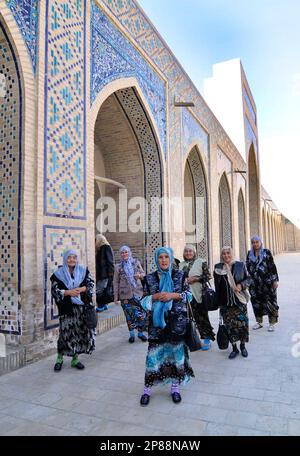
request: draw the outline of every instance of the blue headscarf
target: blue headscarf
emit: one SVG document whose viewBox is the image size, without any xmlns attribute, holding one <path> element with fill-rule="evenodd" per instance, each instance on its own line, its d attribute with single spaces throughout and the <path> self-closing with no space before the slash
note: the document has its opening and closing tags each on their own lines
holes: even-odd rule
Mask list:
<svg viewBox="0 0 300 456">
<path fill-rule="evenodd" d="M 134 277 L 135 272 L 134 271 L 134 261 L 131 250 L 128 246 L 125 245 L 120 248 L 119 252 L 128 251 L 128 259 L 126 260 L 121 260 L 121 265 L 124 270 L 126 276 L 128 280 L 128 281 L 133 288 L 137 288 L 137 283 Z"/>
<path fill-rule="evenodd" d="M 157 268 L 157 270 L 161 275 L 159 286 L 159 292 L 165 292 L 172 293 L 174 290 L 174 286 L 172 278 L 173 257 L 173 253 L 172 248 L 162 247 L 155 250 L 155 261 Z M 173 301 L 171 300 L 167 302 L 155 301 L 153 303 L 153 323 L 155 327 L 165 328 L 166 324 L 164 316 L 172 307 Z M 158 258 L 163 253 L 168 255 L 170 259 L 170 267 L 166 270 L 161 269 L 159 265 Z"/>
<path fill-rule="evenodd" d="M 83 265 L 79 265 L 77 260 L 73 273 L 73 279 L 71 276 L 67 262 L 69 256 L 74 255 L 78 258 L 77 252 L 74 250 L 67 250 L 63 256 L 63 266 L 57 269 L 54 273 L 57 278 L 64 283 L 68 290 L 70 290 L 79 287 L 83 281 L 86 275 L 87 268 Z M 79 296 L 77 297 L 71 297 L 72 303 L 77 304 L 83 304 Z"/>
<path fill-rule="evenodd" d="M 256 253 L 253 247 L 252 247 L 250 251 L 249 256 L 250 261 L 254 263 L 258 262 L 259 265 L 262 261 L 264 257 L 264 250 L 262 240 L 260 236 L 256 235 L 251 238 L 251 242 L 256 241 L 262 242 L 261 243 L 261 245 L 258 256 L 256 256 Z"/>
</svg>

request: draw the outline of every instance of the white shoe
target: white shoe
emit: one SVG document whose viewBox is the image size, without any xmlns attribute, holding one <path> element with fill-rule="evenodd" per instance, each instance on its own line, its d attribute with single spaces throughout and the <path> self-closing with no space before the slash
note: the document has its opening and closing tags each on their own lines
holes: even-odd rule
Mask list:
<svg viewBox="0 0 300 456">
<path fill-rule="evenodd" d="M 253 327 L 252 329 L 255 330 L 257 330 L 263 327 L 263 324 L 257 322 Z"/>
<path fill-rule="evenodd" d="M 274 332 L 275 330 L 275 329 L 274 325 L 269 325 L 268 330 L 270 332 Z"/>
</svg>

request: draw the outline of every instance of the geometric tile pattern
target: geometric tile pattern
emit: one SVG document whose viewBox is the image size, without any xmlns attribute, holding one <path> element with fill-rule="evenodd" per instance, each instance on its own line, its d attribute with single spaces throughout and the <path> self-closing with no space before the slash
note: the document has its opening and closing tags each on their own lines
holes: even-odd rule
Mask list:
<svg viewBox="0 0 300 456">
<path fill-rule="evenodd" d="M 44 165 L 45 169 L 44 188 L 44 211 L 46 215 L 84 219 L 86 215 L 86 181 L 85 170 L 86 138 L 85 67 L 86 40 L 85 29 L 85 0 L 79 0 L 63 3 L 57 0 L 47 0 L 45 54 L 45 112 Z"/>
<path fill-rule="evenodd" d="M 1 146 L 0 159 L 0 333 L 21 334 L 21 317 L 19 308 L 20 282 L 21 278 L 20 273 L 20 208 L 21 162 L 21 149 L 22 139 L 21 135 L 22 113 L 21 80 L 13 49 L 9 41 L 4 28 L 0 22 L 0 71 L 5 77 L 4 97 L 0 97 L 0 142 Z"/>
<path fill-rule="evenodd" d="M 238 198 L 238 213 L 239 235 L 239 244 L 240 260 L 244 261 L 246 258 L 246 242 L 245 221 L 245 205 L 242 190 L 240 190 Z"/>
<path fill-rule="evenodd" d="M 196 147 L 194 147 L 190 153 L 187 160 L 191 171 L 195 192 L 195 197 L 198 198 L 197 203 L 195 207 L 196 214 L 195 215 L 196 222 L 197 246 L 197 255 L 203 259 L 209 262 L 208 239 L 208 218 L 207 189 L 205 177 L 203 167 Z"/>
<path fill-rule="evenodd" d="M 192 114 L 184 107 L 182 110 L 182 148 L 183 156 L 190 152 L 188 149 L 192 142 L 196 141 L 199 142 L 202 151 L 207 159 L 208 159 L 209 136 L 203 128 L 196 120 Z"/>
<path fill-rule="evenodd" d="M 145 232 L 146 260 L 146 271 L 149 272 L 155 267 L 153 253 L 157 247 L 163 245 L 162 220 L 161 208 L 158 210 L 151 210 L 150 202 L 153 202 L 152 198 L 156 198 L 160 200 L 162 197 L 162 172 L 159 152 L 158 147 L 147 117 L 143 108 L 133 88 L 127 88 L 129 89 L 119 90 L 115 94 L 128 118 L 132 128 L 138 141 L 143 162 L 145 179 L 145 198 L 148 203 L 148 207 L 147 216 L 148 214 L 147 225 L 150 229 Z M 152 255 L 148 255 L 149 251 Z"/>
<path fill-rule="evenodd" d="M 60 227 L 45 225 L 43 234 L 44 246 L 44 325 L 45 329 L 50 329 L 56 327 L 58 323 L 58 318 L 56 306 L 51 295 L 51 287 L 50 278 L 52 274 L 62 263 L 62 258 L 65 251 L 69 249 L 75 249 L 78 253 L 80 263 L 88 266 L 86 249 L 87 245 L 86 238 L 86 231 L 84 228 Z"/>
<path fill-rule="evenodd" d="M 23 37 L 28 50 L 33 67 L 34 73 L 35 73 L 37 64 L 38 44 L 38 28 L 39 6 L 39 0 L 6 0 L 7 5 L 11 11 L 19 27 L 21 33 Z"/>
<path fill-rule="evenodd" d="M 99 7 L 92 0 L 91 5 L 91 79 L 90 83 L 91 91 L 90 96 L 92 104 L 101 90 L 105 85 L 112 81 L 122 77 L 136 77 L 138 80 L 144 95 L 148 102 L 153 116 L 156 122 L 160 137 L 164 153 L 166 153 L 166 90 L 165 83 L 129 41 L 112 23 Z"/>
<path fill-rule="evenodd" d="M 220 250 L 224 246 L 232 246 L 232 219 L 231 202 L 230 191 L 227 179 L 225 173 L 224 173 L 221 178 L 219 186 L 219 216 L 220 232 L 219 230 L 220 236 Z"/>
</svg>

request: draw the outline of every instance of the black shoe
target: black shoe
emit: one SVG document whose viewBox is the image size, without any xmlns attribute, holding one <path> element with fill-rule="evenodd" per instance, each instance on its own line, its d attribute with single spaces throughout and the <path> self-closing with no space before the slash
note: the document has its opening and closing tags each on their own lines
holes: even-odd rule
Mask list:
<svg viewBox="0 0 300 456">
<path fill-rule="evenodd" d="M 147 342 L 148 340 L 146 336 L 144 335 L 138 336 L 138 338 L 143 342 Z"/>
<path fill-rule="evenodd" d="M 54 371 L 57 372 L 61 371 L 62 367 L 62 363 L 63 365 L 62 361 L 61 363 L 57 362 L 54 367 Z"/>
<path fill-rule="evenodd" d="M 229 358 L 229 359 L 233 359 L 236 358 L 237 355 L 238 357 L 239 351 L 237 348 L 236 350 L 234 350 L 230 353 Z"/>
<path fill-rule="evenodd" d="M 76 368 L 80 370 L 82 370 L 86 367 L 79 361 L 77 363 L 72 365 L 72 367 Z"/>
<path fill-rule="evenodd" d="M 173 402 L 177 404 L 180 403 L 182 399 L 180 394 L 181 393 L 175 392 L 171 394 Z"/>
<path fill-rule="evenodd" d="M 129 340 L 127 341 L 130 343 L 134 343 L 135 341 L 135 337 L 134 336 L 130 336 Z"/>
<path fill-rule="evenodd" d="M 246 348 L 245 347 L 245 346 L 241 347 L 240 346 L 242 356 L 246 358 L 248 357 L 248 352 Z"/>
<path fill-rule="evenodd" d="M 140 405 L 143 407 L 145 407 L 149 404 L 150 400 L 150 396 L 147 394 L 143 394 L 141 397 L 140 401 Z"/>
</svg>

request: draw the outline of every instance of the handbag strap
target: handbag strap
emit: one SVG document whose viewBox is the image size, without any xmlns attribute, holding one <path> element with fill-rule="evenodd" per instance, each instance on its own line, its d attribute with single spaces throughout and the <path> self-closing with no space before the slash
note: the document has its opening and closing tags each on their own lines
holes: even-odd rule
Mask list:
<svg viewBox="0 0 300 456">
<path fill-rule="evenodd" d="M 187 301 L 187 309 L 188 317 L 189 319 L 194 321 L 194 322 L 196 321 L 193 313 L 192 307 L 189 301 Z M 190 312 L 190 316 L 189 314 Z"/>
</svg>

